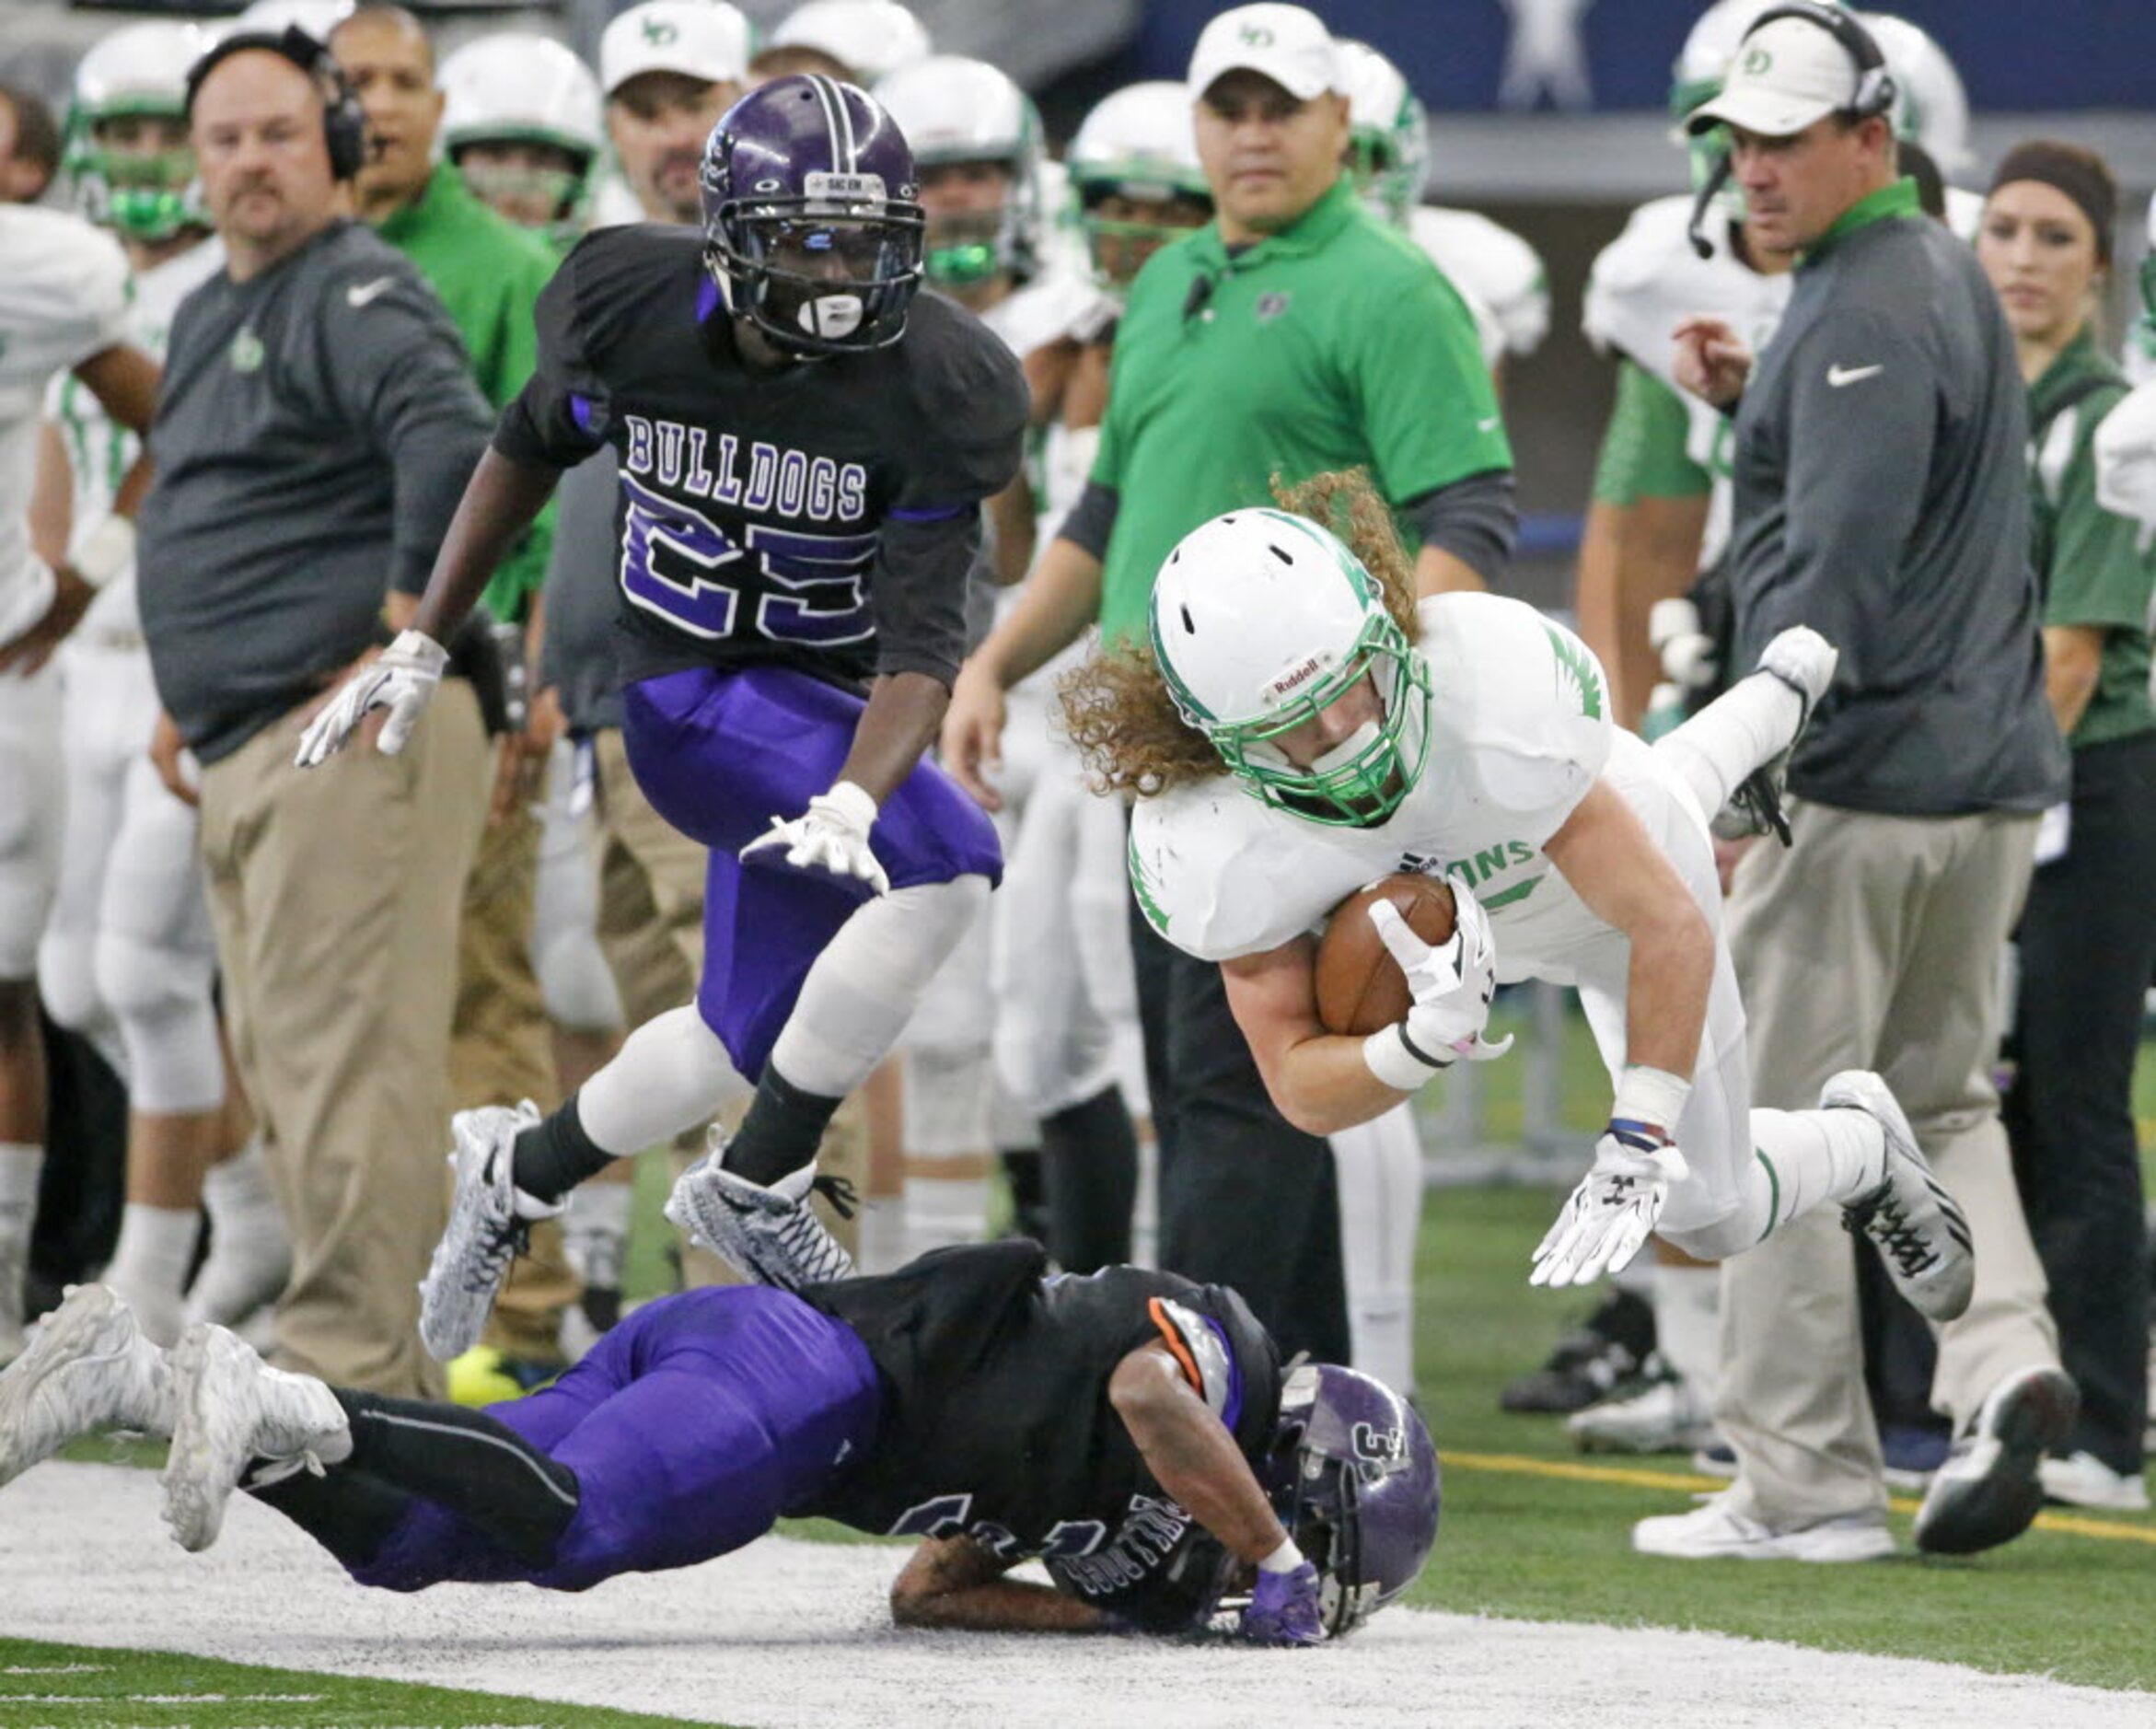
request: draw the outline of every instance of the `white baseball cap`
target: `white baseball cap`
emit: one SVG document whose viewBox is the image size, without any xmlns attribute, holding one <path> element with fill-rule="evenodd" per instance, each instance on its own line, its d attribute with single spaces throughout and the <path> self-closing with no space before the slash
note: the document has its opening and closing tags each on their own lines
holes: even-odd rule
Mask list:
<svg viewBox="0 0 2156 1729">
<path fill-rule="evenodd" d="M 1244 6 L 1218 15 L 1207 24 L 1194 49 L 1186 80 L 1193 99 L 1201 97 L 1223 75 L 1241 69 L 1255 72 L 1280 85 L 1299 101 L 1306 101 L 1324 92 L 1342 90 L 1346 82 L 1333 39 L 1322 19 L 1302 6 L 1267 3 Z"/>
<path fill-rule="evenodd" d="M 649 0 L 617 16 L 601 34 L 599 65 L 602 87 L 609 98 L 633 77 L 651 72 L 669 72 L 713 83 L 743 84 L 747 81 L 750 32 L 745 15 L 723 0 Z"/>
<path fill-rule="evenodd" d="M 1771 18 L 1744 37 L 1728 69 L 1721 94 L 1694 110 L 1686 120 L 1686 131 L 1697 136 L 1723 122 L 1764 137 L 1791 137 L 1828 114 L 1858 106 L 1866 82 L 1848 47 L 1826 28 L 1803 17 Z"/>
</svg>

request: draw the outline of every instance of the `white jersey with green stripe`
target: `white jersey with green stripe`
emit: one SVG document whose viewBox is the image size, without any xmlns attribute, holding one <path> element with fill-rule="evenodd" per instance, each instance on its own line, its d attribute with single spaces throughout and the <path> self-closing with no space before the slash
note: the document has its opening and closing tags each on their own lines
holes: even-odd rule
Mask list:
<svg viewBox="0 0 2156 1729">
<path fill-rule="evenodd" d="M 54 377 L 45 399 L 44 412 L 59 432 L 70 464 L 72 521 L 76 532 L 109 514 L 121 482 L 135 459 L 139 444 L 133 433 L 113 422 L 88 389 L 70 373 Z M 223 242 L 207 237 L 199 244 L 131 278 L 132 292 L 126 316 L 126 336 L 162 363 L 172 320 L 182 299 L 225 264 Z M 139 632 L 133 565 L 102 587 L 84 622 L 85 629 Z"/>
<path fill-rule="evenodd" d="M 1700 258 L 1688 238 L 1693 199 L 1672 195 L 1640 206 L 1593 265 L 1583 300 L 1582 330 L 1596 348 L 1621 353 L 1668 388 L 1683 407 L 1687 417 L 1686 454 L 1712 482 L 1709 518 L 1699 556 L 1702 569 L 1719 558 L 1730 536 L 1733 420 L 1676 385 L 1674 374 L 1675 326 L 1688 316 L 1712 316 L 1731 325 L 1756 355 L 1771 339 L 1788 303 L 1792 284 L 1789 274 L 1761 275 L 1733 254 L 1729 218 L 1719 206 L 1703 225 L 1710 256 Z"/>
<path fill-rule="evenodd" d="M 1423 601 L 1416 652 L 1430 670 L 1431 743 L 1417 783 L 1388 820 L 1370 828 L 1327 826 L 1265 804 L 1226 776 L 1138 803 L 1130 837 L 1133 890 L 1156 931 L 1200 959 L 1223 960 L 1266 952 L 1319 928 L 1340 899 L 1385 875 L 1407 870 L 1450 877 L 1470 888 L 1494 921 L 1501 981 L 1550 976 L 1549 959 L 1605 932 L 1542 852 L 1605 768 L 1624 766 L 1649 748 L 1613 725 L 1603 669 L 1578 637 L 1521 601 L 1483 594 L 1455 594 Z"/>
</svg>

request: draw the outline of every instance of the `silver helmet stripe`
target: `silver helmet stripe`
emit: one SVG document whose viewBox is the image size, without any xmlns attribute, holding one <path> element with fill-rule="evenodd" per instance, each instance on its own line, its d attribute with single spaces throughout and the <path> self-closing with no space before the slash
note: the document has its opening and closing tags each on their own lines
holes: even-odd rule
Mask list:
<svg viewBox="0 0 2156 1729">
<path fill-rule="evenodd" d="M 842 93 L 829 76 L 811 74 L 809 79 L 822 103 L 830 137 L 833 170 L 852 173 L 858 166 L 858 151 L 850 113 Z"/>
</svg>

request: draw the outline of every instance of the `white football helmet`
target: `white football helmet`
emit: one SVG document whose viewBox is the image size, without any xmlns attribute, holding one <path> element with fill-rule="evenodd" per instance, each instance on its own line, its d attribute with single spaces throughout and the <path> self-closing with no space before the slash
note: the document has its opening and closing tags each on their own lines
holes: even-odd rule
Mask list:
<svg viewBox="0 0 2156 1729">
<path fill-rule="evenodd" d="M 1184 230 L 1166 223 L 1107 220 L 1097 214 L 1100 202 L 1111 195 L 1162 208 L 1181 198 L 1211 208 L 1212 196 L 1197 155 L 1191 105 L 1186 84 L 1157 79 L 1128 86 L 1106 98 L 1087 114 L 1064 156 L 1077 215 L 1096 279 L 1107 289 L 1120 291 L 1153 250 Z"/>
<path fill-rule="evenodd" d="M 1859 13 L 1858 17 L 1874 38 L 1893 75 L 1897 92 L 1891 112 L 1896 137 L 1921 145 L 1948 180 L 1967 170 L 1975 161 L 1970 144 L 1970 108 L 1964 86 L 1950 58 L 1927 30 L 1901 17 L 1883 13 Z"/>
<path fill-rule="evenodd" d="M 153 155 L 110 149 L 97 133 L 102 123 L 143 116 L 184 121 L 187 71 L 214 41 L 206 32 L 191 23 L 154 21 L 123 26 L 94 43 L 75 67 L 65 132 L 65 165 L 84 213 L 89 219 L 143 241 L 163 241 L 189 226 L 209 228 L 191 150 L 185 147 Z"/>
<path fill-rule="evenodd" d="M 436 79 L 444 97 L 441 134 L 443 149 L 454 163 L 464 148 L 478 144 L 523 142 L 548 145 L 564 152 L 574 164 L 555 190 L 555 226 L 566 233 L 580 232 L 606 143 L 601 93 L 597 76 L 578 56 L 558 41 L 535 34 L 506 32 L 474 39 L 442 60 Z"/>
<path fill-rule="evenodd" d="M 330 32 L 355 9 L 355 0 L 255 0 L 231 21 L 231 31 L 264 31 L 274 34 L 295 25 L 325 44 Z"/>
<path fill-rule="evenodd" d="M 1152 644 L 1165 683 L 1185 722 L 1207 736 L 1232 773 L 1263 803 L 1327 826 L 1374 826 L 1397 809 L 1421 773 L 1429 746 L 1431 692 L 1427 667 L 1387 609 L 1379 585 L 1345 544 L 1314 521 L 1276 509 L 1254 508 L 1226 513 L 1194 529 L 1173 549 L 1153 584 L 1150 618 Z M 1277 745 L 1280 736 L 1316 719 L 1368 675 L 1374 681 L 1382 712 L 1313 765 L 1298 768 Z"/>
<path fill-rule="evenodd" d="M 807 0 L 779 24 L 769 41 L 771 47 L 805 47 L 827 54 L 852 69 L 862 85 L 871 86 L 901 68 L 927 58 L 933 51 L 927 30 L 912 12 L 894 0 Z"/>
<path fill-rule="evenodd" d="M 1350 106 L 1350 163 L 1361 197 L 1374 214 L 1396 226 L 1404 226 L 1421 195 L 1429 165 L 1429 127 L 1427 110 L 1395 64 L 1381 52 L 1360 41 L 1341 40 L 1336 45 Z"/>
<path fill-rule="evenodd" d="M 1008 75 L 982 60 L 941 54 L 909 64 L 878 82 L 873 92 L 910 145 L 917 170 L 956 163 L 996 162 L 1009 169 L 1010 187 L 999 211 L 976 215 L 929 217 L 924 268 L 930 282 L 947 287 L 969 287 L 1005 271 L 1024 281 L 1039 269 L 1045 238 L 1040 196 L 1041 122 L 1031 100 Z"/>
</svg>

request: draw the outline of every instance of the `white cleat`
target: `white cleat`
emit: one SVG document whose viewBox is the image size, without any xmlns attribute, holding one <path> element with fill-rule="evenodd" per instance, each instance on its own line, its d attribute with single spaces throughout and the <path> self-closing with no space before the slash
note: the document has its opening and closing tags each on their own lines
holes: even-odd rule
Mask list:
<svg viewBox="0 0 2156 1729">
<path fill-rule="evenodd" d="M 517 1133 L 540 1120 L 537 1108 L 527 1100 L 516 1108 L 487 1107 L 456 1113 L 452 1120 L 455 1148 L 448 1159 L 456 1174 L 448 1220 L 422 1284 L 421 1335 L 425 1349 L 437 1362 L 452 1362 L 478 1343 L 496 1297 L 527 1236 L 530 1221 L 560 1212 L 562 1206 L 541 1207 L 518 1194 L 512 1182 L 512 1155 Z"/>
<path fill-rule="evenodd" d="M 166 1498 L 162 1514 L 182 1548 L 195 1552 L 212 1546 L 220 1533 L 226 1505 L 250 1462 L 259 1459 L 279 1461 L 310 1457 L 315 1448 L 348 1427 L 342 1408 L 325 1384 L 311 1376 L 271 1369 L 246 1342 L 224 1328 L 200 1323 L 189 1329 L 171 1356 L 174 1415 L 171 1447 L 162 1478 Z"/>
<path fill-rule="evenodd" d="M 855 1276 L 852 1259 L 811 1211 L 809 1199 L 817 1178 L 813 1162 L 766 1187 L 722 1168 L 724 1143 L 714 1133 L 710 1150 L 678 1178 L 665 1208 L 664 1216 L 755 1281 L 790 1291 Z"/>
<path fill-rule="evenodd" d="M 2150 1502 L 2144 1475 L 2139 1471 L 2129 1475 L 2115 1471 L 2088 1451 L 2078 1451 L 2065 1457 L 2045 1457 L 2038 1466 L 2039 1485 L 2046 1501 L 2082 1508 L 2115 1512 L 2149 1512 Z"/>
<path fill-rule="evenodd" d="M 1860 1109 L 1879 1126 L 1884 1141 L 1884 1176 L 1878 1187 L 1844 1209 L 1844 1223 L 1851 1232 L 1860 1231 L 1873 1242 L 1894 1283 L 1918 1312 L 1936 1323 L 1952 1322 L 1966 1311 L 1973 1294 L 1974 1259 L 1969 1227 L 1957 1204 L 1933 1175 L 1907 1119 L 1884 1081 L 1875 1073 L 1852 1069 L 1831 1077 L 1821 1091 L 1820 1109 Z"/>
<path fill-rule="evenodd" d="M 80 1437 L 113 1428 L 129 1428 L 160 1435 L 169 1433 L 172 1421 L 171 1380 L 164 1353 L 143 1334 L 128 1308 L 108 1287 L 95 1284 L 78 1286 L 37 1327 L 26 1349 L 0 1376 L 0 1485 Z"/>
<path fill-rule="evenodd" d="M 1822 1563 L 1865 1561 L 1892 1556 L 1895 1548 L 1883 1514 L 1860 1514 L 1831 1518 L 1799 1527 L 1775 1528 L 1733 1510 L 1727 1491 L 1687 1514 L 1640 1520 L 1632 1529 L 1632 1546 L 1638 1553 L 1677 1559 L 1789 1560 Z"/>
<path fill-rule="evenodd" d="M 1617 1452 L 1639 1454 L 1689 1453 L 1711 1447 L 1720 1440 L 1706 1405 L 1689 1382 L 1675 1377 L 1660 1380 L 1628 1397 L 1607 1399 L 1570 1415 L 1566 1425 L 1576 1445 L 1584 1452 Z"/>
</svg>

